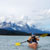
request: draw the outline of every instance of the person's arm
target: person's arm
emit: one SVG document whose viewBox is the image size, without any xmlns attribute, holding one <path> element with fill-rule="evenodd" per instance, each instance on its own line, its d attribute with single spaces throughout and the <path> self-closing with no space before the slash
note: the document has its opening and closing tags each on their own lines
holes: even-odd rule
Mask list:
<svg viewBox="0 0 50 50">
<path fill-rule="evenodd" d="M 37 41 L 39 41 L 39 38 L 36 38 Z"/>
<path fill-rule="evenodd" d="M 36 40 L 39 41 L 39 36 L 36 36 Z"/>
<path fill-rule="evenodd" d="M 28 37 L 30 38 L 27 40 L 28 44 L 31 40 L 31 37 Z"/>
</svg>

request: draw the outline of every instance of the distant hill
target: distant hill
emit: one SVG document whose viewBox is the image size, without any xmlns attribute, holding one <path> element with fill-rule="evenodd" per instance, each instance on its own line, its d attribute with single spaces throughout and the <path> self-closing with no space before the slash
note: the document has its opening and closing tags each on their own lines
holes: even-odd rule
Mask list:
<svg viewBox="0 0 50 50">
<path fill-rule="evenodd" d="M 25 32 L 20 31 L 10 30 L 0 29 L 0 35 L 31 35 Z"/>
<path fill-rule="evenodd" d="M 28 33 L 20 31 L 10 30 L 0 29 L 0 35 L 14 35 L 12 36 L 16 35 L 14 36 L 18 35 L 29 36 L 31 36 L 31 33 Z M 38 36 L 42 34 L 39 33 L 35 33 L 35 35 L 39 35 Z M 50 34 L 47 35 L 50 36 Z"/>
</svg>

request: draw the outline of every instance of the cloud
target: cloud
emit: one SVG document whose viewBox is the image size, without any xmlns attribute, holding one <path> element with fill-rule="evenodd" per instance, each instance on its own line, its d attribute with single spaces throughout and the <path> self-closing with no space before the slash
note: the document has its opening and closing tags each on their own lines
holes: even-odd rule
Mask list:
<svg viewBox="0 0 50 50">
<path fill-rule="evenodd" d="M 38 10 L 35 10 L 32 14 L 32 16 L 24 16 L 26 15 L 18 16 L 12 16 L 14 15 L 10 16 L 1 16 L 0 19 L 0 23 L 4 22 L 5 20 L 7 23 L 11 22 L 12 23 L 16 23 L 18 25 L 22 26 L 27 23 L 30 27 L 33 25 L 35 25 L 37 29 L 43 30 L 47 30 L 50 31 L 50 22 L 49 24 L 50 18 L 50 9 L 46 9 L 40 10 L 42 9 Z M 18 23 L 21 21 L 23 23 Z M 35 14 L 35 15 L 34 16 L 34 14 Z"/>
<path fill-rule="evenodd" d="M 1 17 L 0 18 L 0 22 L 4 22 L 5 21 L 5 17 L 3 16 Z"/>
<path fill-rule="evenodd" d="M 44 9 L 44 10 L 40 10 L 37 12 L 37 17 L 39 16 L 39 18 L 36 19 L 36 23 L 35 26 L 36 26 L 36 28 L 41 29 L 41 30 L 47 30 L 47 31 L 50 31 L 50 26 L 49 27 L 50 23 L 49 22 L 50 21 L 50 9 Z M 40 18 L 40 17 L 42 17 Z"/>
<path fill-rule="evenodd" d="M 20 0 L 22 1 L 18 0 L 10 0 L 12 1 L 9 0 L 5 1 L 7 0 L 4 0 L 0 1 L 0 23 L 4 22 L 5 20 L 7 23 L 12 22 L 10 23 L 15 23 L 21 26 L 22 26 L 27 23 L 30 27 L 33 25 L 35 25 L 37 29 L 46 30 L 50 30 L 50 26 L 48 25 L 50 25 L 49 20 L 50 22 L 50 10 L 49 1 L 43 0 L 45 1 L 41 0 L 43 1 L 36 0 L 38 1 L 34 0 L 24 0 L 26 1 Z M 21 21 L 23 23 L 18 23 Z M 1 28 L 1 24 L 0 26 Z M 43 4 L 42 5 L 42 3 L 43 3 Z"/>
</svg>

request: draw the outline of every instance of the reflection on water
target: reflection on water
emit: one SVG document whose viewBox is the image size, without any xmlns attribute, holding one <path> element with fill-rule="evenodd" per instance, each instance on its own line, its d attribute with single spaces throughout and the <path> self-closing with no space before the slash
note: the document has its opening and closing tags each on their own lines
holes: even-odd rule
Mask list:
<svg viewBox="0 0 50 50">
<path fill-rule="evenodd" d="M 22 44 L 21 46 L 15 46 L 16 41 L 17 42 L 21 42 L 27 40 L 29 36 L 0 36 L 0 50 L 34 50 L 28 47 L 28 43 L 27 42 Z M 40 37 L 40 41 L 37 43 L 39 43 L 38 46 L 38 50 L 50 50 L 50 37 Z"/>
</svg>

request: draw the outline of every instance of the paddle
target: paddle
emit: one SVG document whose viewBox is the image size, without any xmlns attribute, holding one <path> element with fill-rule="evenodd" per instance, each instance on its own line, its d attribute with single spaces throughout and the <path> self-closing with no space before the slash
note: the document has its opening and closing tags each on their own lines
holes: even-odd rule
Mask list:
<svg viewBox="0 0 50 50">
<path fill-rule="evenodd" d="M 26 41 L 22 42 L 19 42 L 15 43 L 15 46 L 19 46 L 23 43 L 28 42 Z M 44 37 L 48 35 L 49 34 L 43 34 L 38 37 Z"/>
<path fill-rule="evenodd" d="M 17 46 L 19 46 L 23 43 L 28 42 L 26 41 L 22 42 L 18 42 L 14 44 Z"/>
<path fill-rule="evenodd" d="M 47 33 L 45 34 L 40 35 L 40 37 L 44 37 L 48 35 Z"/>
</svg>

